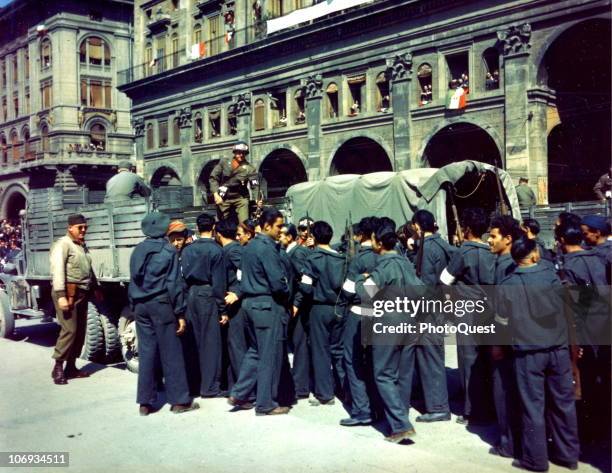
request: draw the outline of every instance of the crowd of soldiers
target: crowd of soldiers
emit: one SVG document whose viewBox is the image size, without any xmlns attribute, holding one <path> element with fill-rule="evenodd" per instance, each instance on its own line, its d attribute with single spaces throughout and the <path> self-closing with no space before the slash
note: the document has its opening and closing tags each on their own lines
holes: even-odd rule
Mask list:
<svg viewBox="0 0 612 473">
<path fill-rule="evenodd" d="M 582 218 L 570 213 L 560 214 L 555 228 L 556 254 L 538 241 L 539 223 L 531 218 L 520 222 L 507 215 L 489 218 L 481 208 L 466 209 L 461 215 L 462 243 L 457 249 L 439 235 L 433 214 L 425 210 L 416 211 L 411 221 L 398 229 L 390 218 L 365 217 L 354 228 L 354 240 L 331 246 L 333 232 L 330 223 L 301 218 L 296 226 L 285 224 L 282 213 L 273 208 L 264 208 L 257 221 L 217 220 L 207 213 L 197 217 L 197 233 L 191 236 L 184 225 L 156 212 L 148 215 L 141 226 L 148 238 L 136 247 L 131 259 L 129 295 L 136 317 L 140 362 L 137 399 L 142 416 L 153 412 L 161 369 L 167 397 L 175 413 L 199 408 L 193 397 L 226 397 L 235 410 L 254 409 L 257 415 L 287 414 L 298 399 L 307 399 L 312 406 L 328 406 L 340 399 L 350 416 L 338 422 L 347 428 L 384 420 L 388 426 L 387 441 L 400 443 L 416 434 L 408 417 L 414 373 L 419 372 L 426 412 L 415 419 L 419 423 L 451 420 L 444 357 L 444 334 L 426 334 L 411 341 L 399 337 L 385 344 L 363 344 L 362 331 L 370 330 L 368 308 L 376 294 L 388 287 L 459 286 L 465 298 L 479 298 L 479 288 L 496 285 L 498 298 L 492 311 L 498 331 L 509 331 L 511 343 L 496 345 L 471 334 L 457 334 L 458 365 L 464 403 L 457 423 L 475 424 L 497 419 L 500 440 L 490 453 L 515 459 L 515 466 L 535 471 L 546 471 L 549 460 L 572 469 L 577 467 L 580 441 L 605 434 L 609 427 L 610 373 L 610 347 L 590 337 L 590 330 L 609 330 L 609 305 L 598 327 L 576 322 L 578 340 L 574 342 L 555 295 L 563 283 L 593 289 L 609 287 L 612 258 L 609 221 L 599 215 Z M 575 403 L 574 361 L 580 369 L 582 401 Z M 576 343 L 581 347 L 575 360 L 568 347 Z M 533 287 L 548 294 L 545 298 L 534 296 Z M 399 315 L 391 312 L 384 315 L 388 322 Z"/>
</svg>

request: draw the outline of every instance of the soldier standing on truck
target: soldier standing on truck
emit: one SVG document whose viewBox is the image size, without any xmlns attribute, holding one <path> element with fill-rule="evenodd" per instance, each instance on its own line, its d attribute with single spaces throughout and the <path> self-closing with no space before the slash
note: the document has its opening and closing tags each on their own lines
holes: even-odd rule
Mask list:
<svg viewBox="0 0 612 473">
<path fill-rule="evenodd" d="M 147 186 L 142 178 L 133 172 L 134 168 L 132 164 L 128 161 L 121 161 L 119 164 L 117 174 L 107 181 L 106 186 L 106 193 L 104 201 L 107 202 L 117 201 L 130 199 L 136 196 L 148 197 L 151 193 L 151 189 Z"/>
<path fill-rule="evenodd" d="M 258 207 L 262 207 L 263 203 L 259 198 L 259 180 L 257 170 L 245 159 L 249 152 L 249 147 L 245 142 L 240 141 L 233 146 L 233 156 L 232 160 L 222 159 L 212 170 L 209 181 L 210 188 L 213 193 L 215 203 L 217 207 L 218 216 L 220 220 L 229 218 L 233 215 L 241 223 L 249 218 L 249 198 L 250 194 L 256 197 Z"/>
<path fill-rule="evenodd" d="M 89 374 L 76 368 L 75 361 L 81 352 L 85 337 L 88 300 L 90 291 L 96 284 L 96 279 L 92 269 L 91 257 L 84 241 L 87 230 L 87 222 L 84 216 L 80 214 L 73 214 L 68 217 L 68 229 L 67 234 L 56 241 L 53 245 L 50 252 L 50 266 L 52 278 L 52 298 L 55 306 L 57 319 L 61 327 L 54 351 L 55 366 L 52 371 L 52 377 L 55 384 L 62 385 L 67 384 L 67 379 L 88 377 Z M 66 362 L 65 370 L 62 365 Z"/>
</svg>

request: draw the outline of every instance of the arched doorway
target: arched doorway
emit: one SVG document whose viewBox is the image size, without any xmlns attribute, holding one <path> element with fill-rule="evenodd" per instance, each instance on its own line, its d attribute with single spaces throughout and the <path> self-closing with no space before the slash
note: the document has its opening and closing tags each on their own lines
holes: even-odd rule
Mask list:
<svg viewBox="0 0 612 473">
<path fill-rule="evenodd" d="M 358 137 L 347 140 L 336 152 L 332 160 L 329 173 L 331 176 L 342 174 L 364 174 L 385 171 L 393 171 L 392 164 L 386 152 L 380 144 L 370 138 L 362 137 Z"/>
<path fill-rule="evenodd" d="M 175 171 L 171 167 L 163 166 L 156 170 L 151 179 L 151 184 L 153 188 L 168 187 L 181 187 L 181 181 Z"/>
<path fill-rule="evenodd" d="M 174 208 L 178 208 L 182 207 L 184 202 L 183 195 L 183 190 L 180 178 L 172 168 L 165 166 L 163 166 L 156 170 L 151 179 L 151 185 L 153 189 L 153 199 L 159 207 Z"/>
<path fill-rule="evenodd" d="M 548 193 L 550 202 L 578 201 L 595 199 L 592 189 L 597 179 L 609 169 L 611 150 L 610 138 L 612 130 L 611 124 L 611 77 L 610 72 L 611 24 L 610 20 L 595 19 L 582 22 L 567 29 L 550 45 L 543 58 L 538 75 L 539 82 L 547 85 L 556 92 L 556 102 L 560 123 L 548 135 Z"/>
<path fill-rule="evenodd" d="M 215 159 L 208 161 L 201 171 L 198 180 L 198 187 L 204 204 L 214 204 L 214 198 L 212 193 L 210 190 L 209 180 L 211 172 L 218 163 L 220 159 Z"/>
<path fill-rule="evenodd" d="M 9 190 L 9 194 L 5 198 L 5 202 L 3 206 L 3 213 L 5 217 L 10 221 L 14 222 L 18 222 L 20 218 L 19 212 L 26 208 L 26 198 L 24 194 L 18 190 L 14 190 L 12 191 Z"/>
<path fill-rule="evenodd" d="M 287 149 L 277 149 L 269 154 L 262 162 L 259 169 L 261 177 L 261 186 L 262 190 L 268 199 L 279 198 L 284 197 L 288 188 L 293 185 L 298 183 L 307 181 L 307 173 L 299 157 L 293 152 Z"/>
<path fill-rule="evenodd" d="M 429 141 L 424 151 L 423 160 L 431 167 L 439 168 L 451 163 L 466 160 L 474 160 L 494 165 L 503 166 L 498 147 L 492 137 L 483 129 L 473 124 L 467 123 L 456 123 L 445 127 L 438 131 Z"/>
</svg>

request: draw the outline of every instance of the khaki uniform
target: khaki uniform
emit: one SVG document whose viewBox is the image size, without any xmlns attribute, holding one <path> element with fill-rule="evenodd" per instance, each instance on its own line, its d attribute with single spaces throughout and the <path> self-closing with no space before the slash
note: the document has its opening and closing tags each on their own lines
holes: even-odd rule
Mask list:
<svg viewBox="0 0 612 473">
<path fill-rule="evenodd" d="M 245 161 L 236 169 L 232 169 L 232 159 L 222 159 L 215 167 L 211 173 L 209 182 L 211 193 L 217 192 L 223 198 L 223 202 L 217 206 L 219 219 L 226 219 L 234 213 L 238 219 L 239 223 L 249 218 L 249 211 L 248 206 L 250 194 L 256 199 L 259 194 L 259 180 L 257 171 L 252 165 Z"/>
</svg>

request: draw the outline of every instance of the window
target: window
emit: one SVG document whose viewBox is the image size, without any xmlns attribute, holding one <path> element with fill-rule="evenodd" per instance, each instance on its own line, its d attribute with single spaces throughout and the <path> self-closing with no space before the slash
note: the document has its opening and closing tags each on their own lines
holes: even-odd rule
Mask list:
<svg viewBox="0 0 612 473">
<path fill-rule="evenodd" d="M 217 110 L 213 110 L 209 111 L 208 116 L 209 120 L 210 136 L 211 138 L 215 138 L 220 136 L 221 132 L 220 127 L 221 129 L 221 112 L 218 108 Z"/>
<path fill-rule="evenodd" d="M 172 140 L 173 145 L 180 145 L 180 134 L 179 119 L 180 118 L 176 117 L 173 120 L 173 129 L 172 135 L 173 142 Z"/>
<path fill-rule="evenodd" d="M 151 43 L 147 43 L 145 49 L 145 56 L 144 61 L 145 59 L 145 77 L 150 75 L 152 74 L 153 60 L 153 48 Z"/>
<path fill-rule="evenodd" d="M 221 52 L 222 43 L 220 21 L 220 15 L 216 15 L 208 19 L 209 29 L 208 27 L 209 34 L 210 55 L 217 54 Z"/>
<path fill-rule="evenodd" d="M 490 48 L 485 50 L 483 54 L 483 61 L 485 69 L 484 81 L 484 85 L 486 90 L 494 90 L 499 88 L 499 55 L 498 51 L 494 48 Z"/>
<path fill-rule="evenodd" d="M 19 144 L 18 135 L 16 130 L 14 130 L 11 135 L 12 158 L 13 162 L 18 162 L 20 159 L 20 149 Z"/>
<path fill-rule="evenodd" d="M 42 109 L 49 109 L 52 105 L 52 83 L 49 81 L 41 83 Z"/>
<path fill-rule="evenodd" d="M 47 152 L 49 152 L 50 148 L 49 133 L 48 126 L 44 123 L 41 127 L 41 133 L 42 151 L 46 153 Z"/>
<path fill-rule="evenodd" d="M 112 94 L 112 90 L 110 82 L 101 80 L 91 79 L 81 79 L 81 105 L 93 108 L 104 108 L 108 109 L 112 107 L 112 102 L 111 98 Z"/>
<path fill-rule="evenodd" d="M 255 103 L 254 108 L 254 127 L 256 131 L 263 130 L 265 129 L 265 107 L 264 103 L 262 99 L 258 99 Z"/>
<path fill-rule="evenodd" d="M 110 66 L 111 62 L 110 50 L 109 46 L 105 41 L 98 37 L 89 37 L 82 42 L 80 48 L 80 64 L 88 64 L 96 66 Z"/>
<path fill-rule="evenodd" d="M 13 100 L 13 104 L 14 116 L 15 118 L 19 116 L 20 114 L 19 106 L 19 102 L 18 95 L 14 95 Z"/>
<path fill-rule="evenodd" d="M 52 63 L 51 41 L 47 37 L 41 43 L 41 67 L 43 70 L 50 67 Z"/>
<path fill-rule="evenodd" d="M 16 84 L 18 81 L 19 72 L 18 67 L 18 56 L 16 52 L 12 57 L 11 59 L 12 63 L 13 77 L 13 82 Z"/>
<path fill-rule="evenodd" d="M 30 136 L 30 134 L 29 129 L 25 128 L 22 132 L 24 145 L 24 158 L 25 160 L 29 160 L 34 158 L 34 154 L 31 149 Z"/>
<path fill-rule="evenodd" d="M 153 149 L 154 147 L 154 135 L 153 124 L 149 123 L 146 128 L 146 145 L 147 149 Z"/>
<path fill-rule="evenodd" d="M 165 43 L 166 39 L 165 36 L 157 37 L 156 44 L 157 48 L 156 53 L 153 59 L 154 63 L 157 67 L 156 73 L 160 73 L 165 71 Z"/>
<path fill-rule="evenodd" d="M 336 83 L 330 83 L 326 89 L 327 103 L 327 113 L 329 118 L 338 118 L 338 89 Z"/>
<path fill-rule="evenodd" d="M 299 88 L 296 92 L 294 96 L 295 105 L 295 109 L 294 120 L 295 124 L 300 124 L 305 123 L 306 118 L 305 113 L 305 105 L 304 92 L 303 88 Z"/>
<path fill-rule="evenodd" d="M 195 115 L 194 126 L 194 141 L 198 143 L 201 143 L 203 138 L 203 123 L 202 116 L 199 112 Z"/>
<path fill-rule="evenodd" d="M 430 103 L 433 101 L 432 80 L 432 69 L 430 65 L 426 63 L 424 63 L 419 66 L 417 70 L 417 74 L 419 90 L 419 107 Z"/>
<path fill-rule="evenodd" d="M 95 150 L 102 151 L 106 150 L 106 129 L 101 123 L 96 123 L 91 126 L 90 132 L 90 147 Z"/>
<path fill-rule="evenodd" d="M 162 121 L 158 122 L 158 133 L 159 147 L 167 147 L 168 145 L 168 122 L 164 120 L 165 121 Z"/>
<path fill-rule="evenodd" d="M 7 164 L 8 160 L 8 149 L 6 137 L 2 134 L 0 137 L 0 145 L 1 159 L 1 163 L 3 166 Z"/>
<path fill-rule="evenodd" d="M 193 43 L 195 44 L 199 44 L 202 40 L 202 30 L 201 26 L 198 22 L 194 27 L 193 36 Z"/>
<path fill-rule="evenodd" d="M 24 102 L 24 113 L 25 115 L 29 115 L 30 113 L 30 94 L 29 89 L 26 89 L 25 93 Z"/>
<path fill-rule="evenodd" d="M 271 94 L 269 94 L 270 108 L 272 116 L 272 122 L 274 127 L 286 126 L 287 122 L 286 111 L 286 95 L 285 91 L 278 91 Z"/>
<path fill-rule="evenodd" d="M 231 136 L 237 134 L 237 118 L 233 107 L 229 107 L 227 111 L 227 118 L 228 132 Z"/>
<path fill-rule="evenodd" d="M 179 42 L 178 35 L 179 34 L 175 33 L 172 36 L 172 67 L 178 67 L 179 65 Z"/>
<path fill-rule="evenodd" d="M 389 111 L 391 105 L 389 82 L 385 73 L 386 72 L 381 72 L 376 79 L 377 111 L 385 113 Z"/>
<path fill-rule="evenodd" d="M 458 87 L 463 87 L 468 94 L 469 92 L 469 78 L 468 74 L 469 68 L 468 53 L 466 52 L 446 56 L 447 66 L 447 71 L 449 79 L 449 89 L 455 89 Z"/>
<path fill-rule="evenodd" d="M 283 0 L 268 0 L 269 10 L 269 14 L 271 18 L 275 18 L 278 17 L 283 16 Z"/>
<path fill-rule="evenodd" d="M 25 79 L 28 80 L 29 80 L 30 72 L 29 68 L 30 66 L 29 53 L 26 49 L 24 57 L 24 71 Z"/>
<path fill-rule="evenodd" d="M 362 90 L 365 83 L 365 75 L 361 75 L 348 78 L 348 82 L 350 95 L 350 100 L 348 114 L 350 116 L 355 116 L 359 114 L 362 109 L 363 104 L 362 101 Z"/>
</svg>

